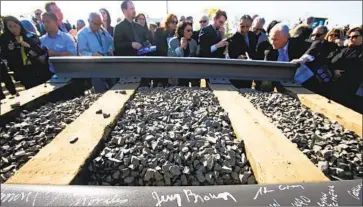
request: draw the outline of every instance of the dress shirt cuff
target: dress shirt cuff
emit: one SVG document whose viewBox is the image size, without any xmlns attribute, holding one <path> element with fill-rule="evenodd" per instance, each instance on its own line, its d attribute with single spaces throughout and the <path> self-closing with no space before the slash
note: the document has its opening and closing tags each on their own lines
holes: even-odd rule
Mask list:
<svg viewBox="0 0 363 207">
<path fill-rule="evenodd" d="M 301 60 L 305 62 L 311 62 L 315 60 L 315 57 L 311 55 L 307 54 L 305 54 L 301 56 L 300 59 Z"/>
<path fill-rule="evenodd" d="M 211 53 L 215 52 L 217 49 L 218 48 L 214 45 L 212 46 L 211 47 Z"/>
<path fill-rule="evenodd" d="M 175 52 L 177 56 L 183 56 L 183 52 L 185 51 L 182 51 L 179 47 L 175 49 Z"/>
</svg>

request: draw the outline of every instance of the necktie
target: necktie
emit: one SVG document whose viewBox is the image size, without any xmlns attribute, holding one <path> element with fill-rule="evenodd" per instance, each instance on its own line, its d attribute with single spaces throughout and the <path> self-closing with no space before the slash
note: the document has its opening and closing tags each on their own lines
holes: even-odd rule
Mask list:
<svg viewBox="0 0 363 207">
<path fill-rule="evenodd" d="M 219 30 L 216 30 L 216 33 L 217 37 L 220 37 L 220 33 Z"/>
<path fill-rule="evenodd" d="M 277 61 L 285 62 L 289 62 L 288 53 L 287 55 L 287 50 L 283 49 L 280 49 L 279 52 L 279 60 Z"/>
<path fill-rule="evenodd" d="M 247 33 L 245 36 L 244 34 L 244 38 L 247 45 L 249 48 L 249 41 Z"/>
</svg>

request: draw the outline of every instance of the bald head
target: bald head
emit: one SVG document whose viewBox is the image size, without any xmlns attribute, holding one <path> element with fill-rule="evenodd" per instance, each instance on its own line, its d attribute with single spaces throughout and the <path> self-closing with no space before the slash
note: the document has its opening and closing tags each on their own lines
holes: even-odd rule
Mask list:
<svg viewBox="0 0 363 207">
<path fill-rule="evenodd" d="M 289 28 L 287 25 L 279 23 L 272 28 L 269 35 L 270 41 L 274 49 L 279 49 L 284 47 L 287 43 L 290 36 L 289 33 Z"/>
<path fill-rule="evenodd" d="M 325 37 L 328 32 L 328 28 L 325 26 L 319 26 L 315 28 L 312 33 L 311 38 L 313 40 L 324 40 Z"/>
</svg>

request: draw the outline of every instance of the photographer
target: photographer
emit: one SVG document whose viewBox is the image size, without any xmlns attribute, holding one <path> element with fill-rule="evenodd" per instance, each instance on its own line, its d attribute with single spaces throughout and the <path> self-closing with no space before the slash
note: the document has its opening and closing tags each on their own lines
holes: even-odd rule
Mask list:
<svg viewBox="0 0 363 207">
<path fill-rule="evenodd" d="M 4 18 L 4 33 L 2 37 L 2 46 L 4 57 L 6 58 L 9 67 L 14 73 L 15 78 L 20 81 L 23 86 L 27 89 L 31 88 L 45 82 L 51 77 L 48 69 L 48 65 L 46 62 L 46 58 L 44 57 L 47 53 L 46 49 L 42 48 L 40 45 L 40 41 L 35 34 L 25 30 L 20 21 L 16 18 L 12 16 L 8 16 Z"/>
<path fill-rule="evenodd" d="M 102 19 L 101 14 L 94 12 L 89 14 L 88 21 L 89 25 L 80 30 L 77 35 L 78 45 L 79 52 L 81 56 L 113 56 L 113 40 L 111 36 L 102 26 L 103 22 Z M 92 78 L 92 84 L 96 92 L 102 92 L 106 91 L 114 85 L 118 81 L 113 78 Z"/>
</svg>

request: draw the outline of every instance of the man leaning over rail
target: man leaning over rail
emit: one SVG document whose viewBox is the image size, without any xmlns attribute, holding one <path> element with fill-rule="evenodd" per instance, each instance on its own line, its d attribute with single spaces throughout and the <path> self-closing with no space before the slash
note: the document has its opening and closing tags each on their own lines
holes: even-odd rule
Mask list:
<svg viewBox="0 0 363 207">
<path fill-rule="evenodd" d="M 89 14 L 88 22 L 89 20 L 89 25 L 80 30 L 77 35 L 79 54 L 82 56 L 113 56 L 113 40 L 111 36 L 102 26 L 103 22 L 100 14 L 96 12 L 93 12 Z M 105 92 L 117 82 L 113 79 L 99 78 L 92 78 L 92 84 L 94 87 L 95 92 L 100 93 Z"/>
</svg>

